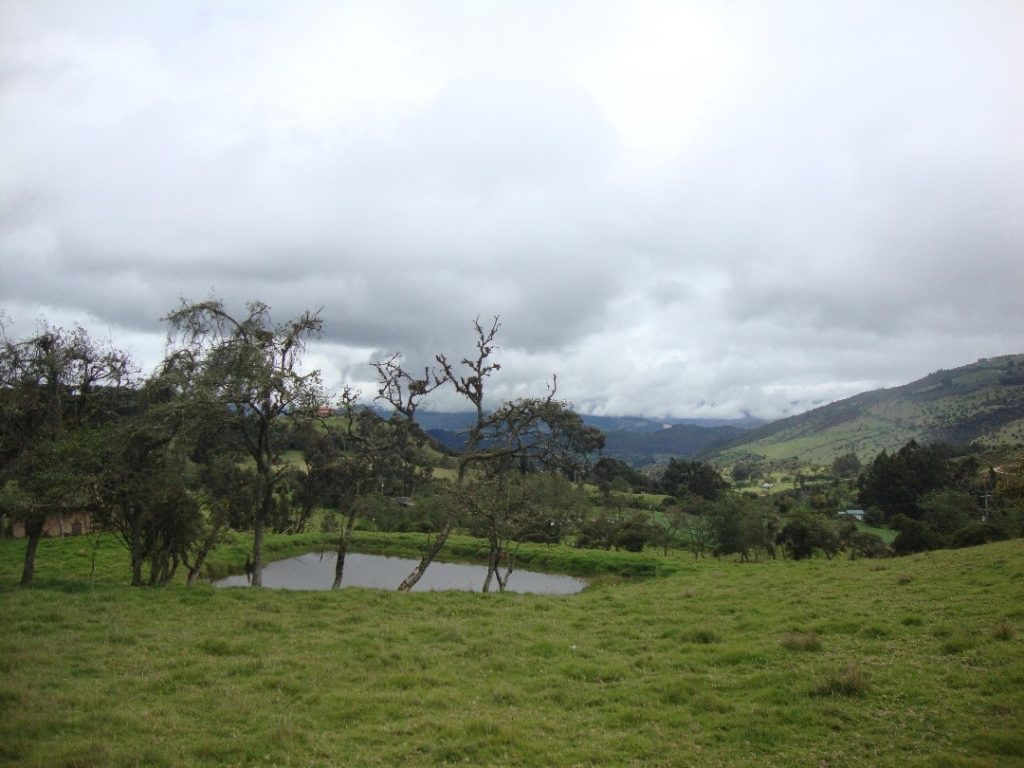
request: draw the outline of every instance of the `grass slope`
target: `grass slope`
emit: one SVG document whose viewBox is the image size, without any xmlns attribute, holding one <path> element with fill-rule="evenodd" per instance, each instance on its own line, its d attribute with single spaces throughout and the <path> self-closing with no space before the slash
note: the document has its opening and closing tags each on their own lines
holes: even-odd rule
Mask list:
<svg viewBox="0 0 1024 768">
<path fill-rule="evenodd" d="M 672 575 L 640 582 L 608 582 L 571 597 L 455 593 L 403 594 L 356 589 L 319 593 L 188 588 L 132 589 L 122 585 L 128 566 L 111 540 L 99 540 L 93 584 L 87 579 L 94 558 L 85 539 L 42 543 L 39 587 L 26 591 L 10 585 L 17 579 L 21 542 L 0 541 L 0 764 L 10 766 L 382 765 L 635 766 L 1024 766 L 1024 541 L 887 561 L 695 562 L 682 554 L 670 555 Z"/>
<path fill-rule="evenodd" d="M 865 393 L 775 422 L 747 433 L 745 437 L 717 453 L 716 458 L 725 462 L 752 457 L 762 457 L 775 460 L 794 458 L 806 463 L 826 464 L 837 456 L 850 452 L 856 453 L 861 459 L 870 459 L 883 449 L 897 449 L 913 438 L 923 443 L 940 441 L 956 444 L 978 443 L 987 446 L 1024 444 L 1024 354 L 987 359 L 949 371 L 938 371 L 907 385 Z"/>
</svg>

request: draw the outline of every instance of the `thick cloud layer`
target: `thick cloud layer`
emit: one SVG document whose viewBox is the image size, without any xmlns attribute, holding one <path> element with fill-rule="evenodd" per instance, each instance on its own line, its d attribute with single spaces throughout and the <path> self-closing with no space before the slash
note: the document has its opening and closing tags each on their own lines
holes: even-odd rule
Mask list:
<svg viewBox="0 0 1024 768">
<path fill-rule="evenodd" d="M 330 384 L 367 382 L 369 358 L 400 349 L 413 361 L 471 350 L 473 317 L 501 314 L 502 369 L 495 397 L 539 392 L 556 371 L 562 395 L 597 413 L 691 416 L 775 416 L 985 356 L 1021 351 L 1024 310 L 1024 93 L 1023 10 L 1017 2 L 484 3 L 81 3 L 25 0 L 0 7 L 0 300 L 17 334 L 41 316 L 65 325 L 76 320 L 133 348 L 146 365 L 158 360 L 164 335 L 160 317 L 180 300 L 217 294 L 235 308 L 259 297 L 281 318 L 322 305 L 328 331 L 311 356 Z"/>
</svg>

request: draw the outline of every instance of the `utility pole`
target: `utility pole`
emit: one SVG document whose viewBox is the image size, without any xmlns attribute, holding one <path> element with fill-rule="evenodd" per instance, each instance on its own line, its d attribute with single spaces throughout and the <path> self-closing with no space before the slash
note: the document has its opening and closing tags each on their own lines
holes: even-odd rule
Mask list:
<svg viewBox="0 0 1024 768">
<path fill-rule="evenodd" d="M 982 514 L 982 522 L 988 522 L 989 518 L 989 510 L 988 501 L 993 495 L 987 490 L 981 494 L 981 498 L 983 503 Z"/>
</svg>

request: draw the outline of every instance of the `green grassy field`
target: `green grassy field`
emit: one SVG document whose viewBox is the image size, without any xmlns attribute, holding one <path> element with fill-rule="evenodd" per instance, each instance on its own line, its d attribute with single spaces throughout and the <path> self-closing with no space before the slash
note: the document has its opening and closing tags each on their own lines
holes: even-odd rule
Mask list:
<svg viewBox="0 0 1024 768">
<path fill-rule="evenodd" d="M 0 764 L 7 766 L 474 765 L 529 766 L 1024 766 L 1024 541 L 892 560 L 733 563 L 669 554 L 661 577 L 629 582 L 608 579 L 573 597 L 457 593 L 403 594 L 355 589 L 318 593 L 186 588 L 130 589 L 123 554 L 110 539 L 96 539 L 95 562 L 87 539 L 42 542 L 37 587 L 17 589 L 22 542 L 0 541 Z M 224 568 L 245 549 L 242 541 L 218 555 Z M 271 551 L 282 556 L 294 545 L 281 539 Z"/>
</svg>

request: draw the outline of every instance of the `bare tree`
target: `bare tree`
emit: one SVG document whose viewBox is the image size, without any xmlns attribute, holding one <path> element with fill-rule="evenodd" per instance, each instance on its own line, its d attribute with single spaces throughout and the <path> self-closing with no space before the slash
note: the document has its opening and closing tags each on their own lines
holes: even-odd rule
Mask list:
<svg viewBox="0 0 1024 768">
<path fill-rule="evenodd" d="M 468 430 L 465 446 L 459 457 L 454 487 L 455 500 L 448 508 L 420 561 L 399 587 L 400 592 L 412 589 L 447 541 L 462 511 L 475 515 L 491 514 L 489 567 L 486 586 L 495 575 L 501 588 L 505 584 L 496 567 L 509 540 L 507 524 L 498 521 L 515 519 L 512 509 L 525 508 L 523 504 L 509 504 L 508 496 L 501 504 L 508 514 L 485 513 L 482 508 L 483 500 L 494 495 L 480 492 L 482 485 L 470 489 L 468 481 L 486 479 L 493 485 L 503 472 L 523 471 L 532 466 L 566 470 L 579 464 L 581 457 L 603 446 L 603 437 L 599 431 L 586 427 L 564 402 L 555 399 L 557 381 L 553 380 L 546 396 L 506 402 L 490 413 L 485 408 L 486 381 L 501 368 L 492 358 L 497 348 L 495 339 L 500 328 L 499 317 L 494 317 L 490 325 L 482 325 L 478 317 L 474 322 L 476 337 L 475 352 L 456 364 L 443 354 L 435 356 L 440 370 L 425 368 L 422 378 L 406 373 L 397 354 L 375 365 L 379 378 L 378 399 L 386 401 L 411 422 L 421 397 L 448 384 L 474 408 L 474 419 Z"/>
</svg>

